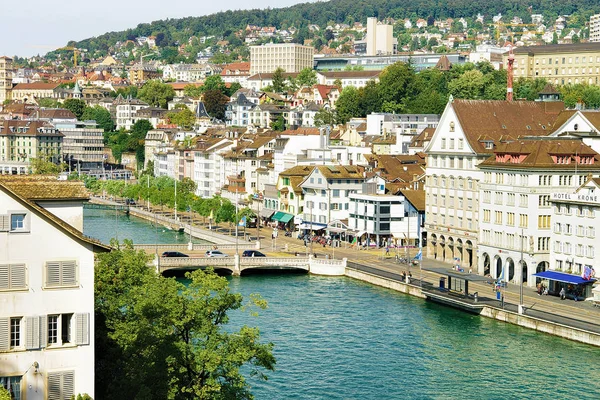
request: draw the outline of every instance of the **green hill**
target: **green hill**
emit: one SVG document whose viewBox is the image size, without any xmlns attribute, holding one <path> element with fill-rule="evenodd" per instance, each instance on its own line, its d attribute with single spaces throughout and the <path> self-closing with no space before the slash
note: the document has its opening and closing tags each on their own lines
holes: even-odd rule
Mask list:
<svg viewBox="0 0 600 400">
<path fill-rule="evenodd" d="M 163 20 L 140 24 L 135 28 L 124 31 L 107 33 L 100 36 L 70 43 L 99 55 L 107 53 L 110 47 L 119 41 L 123 42 L 134 37 L 155 35 L 159 37 L 162 44 L 158 47 L 172 46 L 178 43 L 185 43 L 192 36 L 216 35 L 235 40 L 233 33 L 249 24 L 261 26 L 274 26 L 281 29 L 292 26 L 299 29 L 297 33 L 302 39 L 309 36 L 307 26 L 314 23 L 324 28 L 330 22 L 342 23 L 365 22 L 367 17 L 374 16 L 380 19 L 390 17 L 395 19 L 412 18 L 456 18 L 465 17 L 471 20 L 479 13 L 486 17 L 486 22 L 491 22 L 491 17 L 500 13 L 504 16 L 503 21 L 508 21 L 514 16 L 520 16 L 524 22 L 530 23 L 530 13 L 541 14 L 545 16 L 545 23 L 551 25 L 558 15 L 573 15 L 570 25 L 583 27 L 591 15 L 600 11 L 600 3 L 596 0 L 499 0 L 489 1 L 457 0 L 332 0 L 327 2 L 305 3 L 285 8 L 244 10 L 222 12 L 205 16 Z"/>
</svg>

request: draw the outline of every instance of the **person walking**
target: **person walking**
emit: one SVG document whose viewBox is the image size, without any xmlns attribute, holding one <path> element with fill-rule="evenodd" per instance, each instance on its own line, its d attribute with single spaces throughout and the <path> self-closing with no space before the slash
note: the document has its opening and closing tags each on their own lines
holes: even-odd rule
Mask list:
<svg viewBox="0 0 600 400">
<path fill-rule="evenodd" d="M 388 256 L 390 255 L 390 250 L 389 245 L 386 245 L 386 249 L 385 247 L 386 250 L 385 255 Z"/>
<path fill-rule="evenodd" d="M 564 288 L 565 287 L 561 288 L 560 293 L 559 291 L 560 299 L 563 300 L 564 300 L 566 296 L 566 293 Z"/>
</svg>

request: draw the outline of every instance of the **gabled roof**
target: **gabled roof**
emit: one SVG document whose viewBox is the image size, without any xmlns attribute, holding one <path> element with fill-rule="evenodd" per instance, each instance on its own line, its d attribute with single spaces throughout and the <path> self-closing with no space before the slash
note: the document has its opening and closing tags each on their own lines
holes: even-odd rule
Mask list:
<svg viewBox="0 0 600 400">
<path fill-rule="evenodd" d="M 426 205 L 426 199 L 425 190 L 417 190 L 401 189 L 397 191 L 400 193 L 420 212 L 424 212 Z"/>
<path fill-rule="evenodd" d="M 476 153 L 483 154 L 491 154 L 491 149 L 485 149 L 483 141 L 493 141 L 496 145 L 503 140 L 511 140 L 528 136 L 545 136 L 549 135 L 559 114 L 564 108 L 564 103 L 560 102 L 505 101 L 489 100 L 453 100 L 452 105 L 469 144 Z"/>
<path fill-rule="evenodd" d="M 16 90 L 53 90 L 59 87 L 59 83 L 51 83 L 36 82 L 32 83 L 20 83 L 16 85 L 13 89 L 13 91 Z"/>
<path fill-rule="evenodd" d="M 60 181 L 53 177 L 44 177 L 2 176 L 0 179 L 0 190 L 4 192 L 11 197 L 64 233 L 80 242 L 93 245 L 94 251 L 111 251 L 110 247 L 86 236 L 80 231 L 56 216 L 49 211 L 37 204 L 37 201 L 48 200 L 71 200 L 67 196 L 71 194 L 74 196 L 73 200 L 87 200 L 89 196 L 84 197 L 83 192 L 85 189 L 82 182 L 72 183 Z"/>
<path fill-rule="evenodd" d="M 195 114 L 196 118 L 210 118 L 209 114 L 208 114 L 204 104 L 203 102 L 199 102 L 196 109 L 196 113 Z"/>
<path fill-rule="evenodd" d="M 66 109 L 45 109 L 43 108 L 39 110 L 39 118 L 46 119 L 44 118 L 51 119 L 78 119 L 70 110 Z"/>
<path fill-rule="evenodd" d="M 449 71 L 451 68 L 451 63 L 446 55 L 442 55 L 438 61 L 434 68 L 435 68 L 441 71 Z"/>
<path fill-rule="evenodd" d="M 429 127 L 430 128 L 425 128 L 421 133 L 413 137 L 410 143 L 409 147 L 414 147 L 421 148 L 425 146 L 425 143 L 429 142 L 433 136 L 435 132 L 435 128 Z"/>
</svg>

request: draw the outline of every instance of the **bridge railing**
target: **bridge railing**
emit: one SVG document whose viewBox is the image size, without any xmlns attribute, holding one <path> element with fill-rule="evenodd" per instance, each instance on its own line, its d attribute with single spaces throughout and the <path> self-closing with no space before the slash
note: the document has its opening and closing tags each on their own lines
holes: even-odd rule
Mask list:
<svg viewBox="0 0 600 400">
<path fill-rule="evenodd" d="M 134 248 L 137 250 L 143 250 L 153 252 L 157 248 L 161 251 L 190 251 L 189 244 L 134 244 Z M 191 251 L 204 251 L 211 250 L 215 249 L 215 245 L 211 244 L 199 244 L 193 243 Z M 236 246 L 237 245 L 228 243 L 229 244 L 220 244 L 216 245 L 219 250 L 235 250 Z M 243 249 L 242 245 L 237 247 L 241 250 Z"/>
<path fill-rule="evenodd" d="M 312 264 L 316 264 L 338 266 L 344 266 L 345 264 L 343 260 L 341 259 L 318 259 L 312 258 L 311 263 Z"/>
<path fill-rule="evenodd" d="M 304 269 L 308 269 L 309 263 L 309 258 L 303 257 L 241 257 L 240 260 L 240 266 L 269 266 L 267 265 L 276 266 L 286 266 L 303 267 Z"/>
<path fill-rule="evenodd" d="M 223 257 L 219 258 L 215 257 L 167 257 L 163 258 L 160 258 L 159 264 L 161 268 L 164 267 L 180 267 L 203 266 L 226 266 L 233 267 L 235 262 L 233 257 Z"/>
</svg>

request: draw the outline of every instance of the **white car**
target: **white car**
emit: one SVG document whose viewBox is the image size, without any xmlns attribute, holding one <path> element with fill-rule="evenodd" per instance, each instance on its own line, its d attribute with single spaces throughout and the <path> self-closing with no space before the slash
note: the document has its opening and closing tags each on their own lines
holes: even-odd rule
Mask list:
<svg viewBox="0 0 600 400">
<path fill-rule="evenodd" d="M 221 252 L 222 251 L 216 250 L 207 250 L 205 254 L 206 257 L 228 257 L 228 255 Z"/>
</svg>

